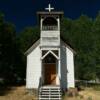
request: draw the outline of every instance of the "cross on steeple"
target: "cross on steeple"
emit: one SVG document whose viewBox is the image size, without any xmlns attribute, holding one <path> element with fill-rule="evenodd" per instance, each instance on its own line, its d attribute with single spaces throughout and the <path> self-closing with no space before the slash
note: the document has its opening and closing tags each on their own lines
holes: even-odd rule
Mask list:
<svg viewBox="0 0 100 100">
<path fill-rule="evenodd" d="M 46 7 L 45 10 L 48 10 L 50 12 L 52 12 L 50 11 L 55 9 L 51 7 L 51 4 L 49 4 L 47 9 Z"/>
</svg>

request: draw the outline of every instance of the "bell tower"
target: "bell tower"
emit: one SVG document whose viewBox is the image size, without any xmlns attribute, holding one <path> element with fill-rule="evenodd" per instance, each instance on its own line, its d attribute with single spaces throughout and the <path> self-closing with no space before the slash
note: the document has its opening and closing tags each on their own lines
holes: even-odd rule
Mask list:
<svg viewBox="0 0 100 100">
<path fill-rule="evenodd" d="M 40 37 L 41 45 L 40 43 L 41 47 L 42 48 L 46 47 L 47 49 L 47 47 L 51 48 L 60 46 L 60 21 L 61 17 L 63 14 L 63 12 L 56 12 L 51 10 L 54 10 L 54 7 L 53 9 L 49 3 L 48 8 L 46 8 L 44 9 L 49 11 L 42 12 L 38 12 L 40 25 Z"/>
</svg>

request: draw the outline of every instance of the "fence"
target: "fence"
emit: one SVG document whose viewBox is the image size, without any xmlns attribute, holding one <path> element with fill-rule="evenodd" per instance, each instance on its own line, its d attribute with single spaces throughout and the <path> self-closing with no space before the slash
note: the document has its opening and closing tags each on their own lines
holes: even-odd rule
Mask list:
<svg viewBox="0 0 100 100">
<path fill-rule="evenodd" d="M 76 87 L 81 86 L 87 87 L 96 86 L 100 86 L 100 81 L 90 80 L 91 81 L 85 80 L 75 80 L 76 86 Z"/>
</svg>

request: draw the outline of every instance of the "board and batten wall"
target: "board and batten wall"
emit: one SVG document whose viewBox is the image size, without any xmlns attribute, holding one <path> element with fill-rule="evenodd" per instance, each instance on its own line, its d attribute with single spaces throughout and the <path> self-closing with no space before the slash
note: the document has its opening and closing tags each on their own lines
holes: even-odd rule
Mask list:
<svg viewBox="0 0 100 100">
<path fill-rule="evenodd" d="M 32 88 L 38 88 L 41 75 L 41 58 L 40 60 L 41 56 L 40 45 L 39 45 L 33 50 L 32 51 L 32 52 L 27 55 L 27 68 L 26 81 L 26 88 L 30 89 L 29 88 L 31 89 Z"/>
<path fill-rule="evenodd" d="M 61 76 L 61 85 L 62 89 L 70 88 L 70 87 L 74 88 L 75 87 L 74 74 L 74 54 L 72 50 L 71 51 L 70 47 L 68 47 L 63 43 L 65 42 L 61 42 L 61 58 L 60 56 L 61 62 L 61 70 L 60 68 Z"/>
</svg>

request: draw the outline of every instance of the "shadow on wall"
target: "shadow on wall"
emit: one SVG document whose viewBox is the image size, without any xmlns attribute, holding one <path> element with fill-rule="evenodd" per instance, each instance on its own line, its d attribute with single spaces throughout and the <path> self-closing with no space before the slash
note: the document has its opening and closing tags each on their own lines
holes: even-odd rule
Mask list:
<svg viewBox="0 0 100 100">
<path fill-rule="evenodd" d="M 39 88 L 43 85 L 43 81 L 41 76 L 39 79 L 39 84 L 38 88 Z"/>
<path fill-rule="evenodd" d="M 68 73 L 67 68 L 67 60 L 66 47 L 62 46 L 61 49 L 60 56 L 61 54 L 61 70 L 60 68 L 61 72 L 61 87 L 63 91 L 66 91 L 67 87 L 67 71 Z"/>
</svg>

